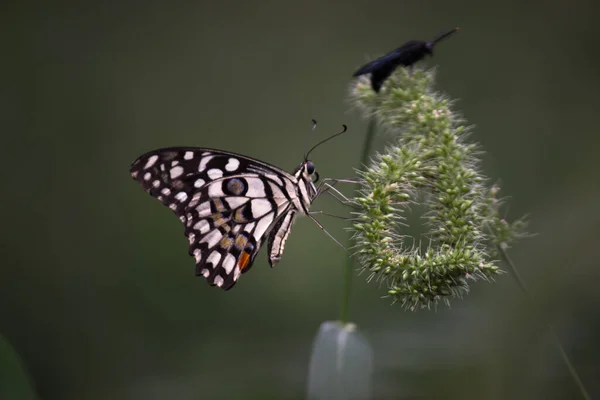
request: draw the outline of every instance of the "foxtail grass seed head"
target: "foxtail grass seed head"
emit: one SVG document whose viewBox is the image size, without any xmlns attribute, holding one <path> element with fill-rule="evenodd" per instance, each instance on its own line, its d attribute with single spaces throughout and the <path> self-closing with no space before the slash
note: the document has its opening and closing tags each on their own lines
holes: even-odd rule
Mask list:
<svg viewBox="0 0 600 400">
<path fill-rule="evenodd" d="M 451 297 L 462 297 L 469 290 L 468 281 L 483 279 L 491 282 L 501 271 L 497 264 L 497 246 L 505 246 L 522 236 L 526 221 L 522 219 L 509 223 L 499 216 L 503 202 L 496 198 L 499 191 L 499 185 L 488 187 L 479 167 L 481 152 L 476 145 L 466 141 L 469 129 L 462 117 L 452 110 L 452 101 L 433 89 L 435 70 L 416 67 L 409 71 L 401 67 L 388 80 L 379 93 L 372 91 L 367 77 L 361 77 L 352 84 L 349 93 L 350 99 L 366 118 L 375 118 L 383 129 L 394 134 L 391 144 L 382 152 L 373 156 L 371 162 L 358 172 L 361 184 L 354 201 L 359 207 L 357 222 L 353 226 L 353 241 L 356 246 L 361 269 L 366 272 L 368 279 L 378 279 L 387 283 L 387 292 L 394 302 L 412 310 L 431 306 L 441 301 L 448 303 Z M 427 247 L 415 243 L 420 242 L 402 233 L 407 225 L 401 224 L 409 204 L 422 203 L 426 207 Z"/>
</svg>

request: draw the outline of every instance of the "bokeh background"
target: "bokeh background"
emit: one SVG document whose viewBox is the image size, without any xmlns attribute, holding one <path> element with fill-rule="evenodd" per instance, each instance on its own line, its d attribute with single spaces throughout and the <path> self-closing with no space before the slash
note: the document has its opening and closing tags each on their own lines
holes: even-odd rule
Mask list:
<svg viewBox="0 0 600 400">
<path fill-rule="evenodd" d="M 365 61 L 393 49 L 409 39 L 427 39 L 459 24 L 462 32 L 441 44 L 428 65 L 438 65 L 438 88 L 458 100 L 457 107 L 476 128 L 471 138 L 484 146 L 484 174 L 503 183 L 502 194 L 511 196 L 508 219 L 530 213 L 532 238 L 519 242 L 509 251 L 535 298 L 525 298 L 509 273 L 492 284 L 476 283 L 468 296 L 436 311 L 411 313 L 390 305 L 381 288 L 355 276 L 351 302 L 351 317 L 371 343 L 375 359 L 373 390 L 375 399 L 581 399 L 554 346 L 546 324 L 552 323 L 592 397 L 600 397 L 599 247 L 600 213 L 598 98 L 600 75 L 598 8 L 592 1 L 396 1 L 150 2 L 4 2 L 1 6 L 2 82 L 0 115 L 2 119 L 2 223 L 0 293 L 0 329 L 6 349 L 0 365 L 6 398 L 19 398 L 28 383 L 40 399 L 304 399 L 311 344 L 320 323 L 338 318 L 345 254 L 306 218 L 297 222 L 278 268 L 270 271 L 264 252 L 234 290 L 226 292 L 208 286 L 202 278 L 195 278 L 179 220 L 131 180 L 127 167 L 139 154 L 161 146 L 188 145 L 221 148 L 259 158 L 291 171 L 301 160 L 306 144 L 338 131 L 343 122 L 350 126 L 348 133 L 317 150 L 312 158 L 322 176 L 349 177 L 359 160 L 366 124 L 345 99 L 352 72 Z M 332 233 L 347 241 L 341 221 L 321 219 Z M 314 207 L 334 212 L 344 212 L 336 202 L 323 198 Z M 311 117 L 320 121 L 316 133 L 310 133 Z M 24 381 L 15 371 L 19 364 L 28 376 Z"/>
</svg>

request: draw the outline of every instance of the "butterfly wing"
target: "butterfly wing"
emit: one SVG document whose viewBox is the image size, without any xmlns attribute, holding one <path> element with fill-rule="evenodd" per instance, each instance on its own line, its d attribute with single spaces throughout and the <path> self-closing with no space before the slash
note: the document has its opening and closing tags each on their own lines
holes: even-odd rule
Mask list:
<svg viewBox="0 0 600 400">
<path fill-rule="evenodd" d="M 268 233 L 294 207 L 290 199 L 290 192 L 294 190 L 294 177 L 274 166 L 240 155 L 218 150 L 198 148 L 165 148 L 145 154 L 133 162 L 130 171 L 133 178 L 142 185 L 144 189 L 174 211 L 185 226 L 185 232 L 190 244 L 189 253 L 196 260 L 196 274 L 204 276 L 210 284 L 230 290 L 241 274 L 249 270 Z"/>
<path fill-rule="evenodd" d="M 139 157 L 131 164 L 130 171 L 132 176 L 146 191 L 172 209 L 180 216 L 182 206 L 193 192 L 206 184 L 216 179 L 248 173 L 262 174 L 284 186 L 283 178 L 293 182 L 294 177 L 279 168 L 252 158 L 233 153 L 215 149 L 188 147 L 171 147 L 154 150 Z"/>
</svg>

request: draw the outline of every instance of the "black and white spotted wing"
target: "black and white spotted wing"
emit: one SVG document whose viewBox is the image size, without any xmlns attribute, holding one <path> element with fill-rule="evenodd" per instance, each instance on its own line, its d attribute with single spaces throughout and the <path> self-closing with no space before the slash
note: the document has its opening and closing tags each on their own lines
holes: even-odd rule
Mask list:
<svg viewBox="0 0 600 400">
<path fill-rule="evenodd" d="M 149 193 L 174 211 L 185 226 L 185 234 L 189 240 L 189 254 L 195 258 L 197 275 L 203 275 L 209 283 L 227 290 L 234 286 L 240 275 L 250 269 L 268 234 L 268 245 L 269 261 L 272 267 L 279 261 L 296 214 L 307 214 L 310 205 L 316 196 L 316 190 L 311 177 L 314 172 L 314 165 L 309 161 L 304 161 L 295 171 L 293 175 L 268 164 L 245 156 L 214 149 L 176 147 L 155 150 L 141 156 L 132 163 L 130 170 L 132 176 Z"/>
</svg>

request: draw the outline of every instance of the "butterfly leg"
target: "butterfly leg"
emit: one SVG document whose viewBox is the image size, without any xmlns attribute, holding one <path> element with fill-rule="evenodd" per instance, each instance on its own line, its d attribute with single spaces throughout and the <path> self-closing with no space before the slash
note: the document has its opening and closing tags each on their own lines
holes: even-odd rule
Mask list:
<svg viewBox="0 0 600 400">
<path fill-rule="evenodd" d="M 322 211 L 310 211 L 309 214 L 312 215 L 324 215 L 340 219 L 347 221 L 354 221 L 358 220 L 357 218 L 353 218 L 341 216 L 329 213 Z"/>
<path fill-rule="evenodd" d="M 331 185 L 328 183 L 323 181 L 317 186 L 316 197 L 318 197 L 322 194 L 330 190 L 330 187 L 334 187 L 336 183 L 334 183 Z"/>
<path fill-rule="evenodd" d="M 360 183 L 360 180 L 356 179 L 351 179 L 333 178 L 325 178 L 322 180 L 327 181 L 331 181 L 344 183 L 348 183 L 355 184 Z"/>
<path fill-rule="evenodd" d="M 347 183 L 356 184 L 360 182 L 359 180 L 347 179 L 326 178 L 323 178 L 323 179 L 318 186 L 318 189 L 322 189 L 327 186 L 334 186 L 338 183 Z M 319 190 L 316 192 L 319 193 Z"/>
<path fill-rule="evenodd" d="M 349 199 L 332 185 L 325 183 L 324 185 L 325 187 L 319 194 L 327 193 L 335 199 L 342 204 L 353 207 L 353 208 L 357 209 L 359 208 L 354 201 Z"/>
<path fill-rule="evenodd" d="M 321 194 L 329 191 L 330 190 L 336 192 L 348 202 L 351 201 L 345 197 L 342 193 L 335 189 L 335 185 L 338 183 L 357 183 L 353 180 L 341 179 L 336 179 L 326 178 L 317 186 L 317 196 L 321 195 Z"/>
<path fill-rule="evenodd" d="M 327 231 L 321 223 L 317 220 L 312 215 L 308 214 L 308 216 L 312 221 L 316 223 L 321 230 L 325 233 L 337 244 L 346 252 L 350 255 L 352 254 L 347 250 L 345 246 L 340 243 L 336 238 Z"/>
</svg>

